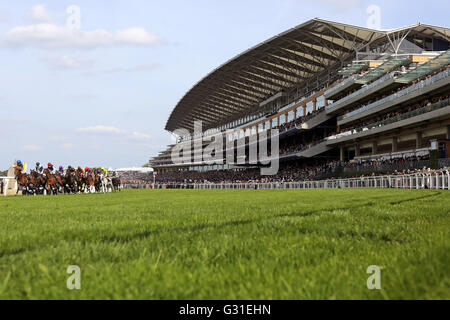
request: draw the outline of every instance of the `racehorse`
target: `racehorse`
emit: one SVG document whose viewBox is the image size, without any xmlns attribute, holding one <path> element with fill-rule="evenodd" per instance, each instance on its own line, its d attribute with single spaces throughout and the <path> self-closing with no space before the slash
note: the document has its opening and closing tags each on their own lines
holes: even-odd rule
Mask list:
<svg viewBox="0 0 450 320">
<path fill-rule="evenodd" d="M 85 178 L 83 174 L 80 170 L 75 170 L 75 176 L 77 187 L 77 192 L 80 193 L 85 191 L 85 182 L 86 182 Z"/>
<path fill-rule="evenodd" d="M 113 177 L 112 180 L 113 189 L 116 191 L 121 191 L 120 187 L 121 185 L 121 181 L 119 177 Z"/>
<path fill-rule="evenodd" d="M 51 172 L 47 169 L 46 168 L 43 172 L 47 179 L 47 190 L 48 190 L 53 194 L 58 194 L 59 189 L 63 186 L 62 182 L 60 178 L 50 173 Z"/>
<path fill-rule="evenodd" d="M 96 188 L 95 187 L 95 177 L 92 172 L 87 171 L 86 173 L 85 171 L 85 184 L 86 182 L 85 192 L 94 193 L 95 193 Z"/>
<path fill-rule="evenodd" d="M 31 194 L 35 194 L 34 187 L 36 183 L 33 177 L 27 174 L 23 173 L 22 172 L 20 168 L 16 167 L 15 166 L 14 171 L 15 176 L 18 186 L 16 193 L 17 196 L 19 189 L 22 189 L 22 194 L 24 195 Z"/>
<path fill-rule="evenodd" d="M 100 174 L 101 184 L 102 192 L 104 193 L 111 192 L 112 188 L 113 190 L 113 185 L 110 178 L 109 178 L 103 174 Z"/>
<path fill-rule="evenodd" d="M 32 170 L 30 175 L 34 178 L 35 182 L 36 192 L 40 194 L 46 194 L 48 191 L 46 187 L 46 177 L 38 172 L 33 170 Z"/>
<path fill-rule="evenodd" d="M 75 169 L 71 168 L 68 168 L 66 172 L 64 184 L 65 191 L 68 193 L 75 193 L 78 189 L 77 181 L 78 181 L 75 173 Z"/>
<path fill-rule="evenodd" d="M 99 170 L 94 170 L 95 182 L 95 190 L 96 192 L 100 192 L 102 189 L 102 179 L 101 174 L 97 171 Z"/>
</svg>

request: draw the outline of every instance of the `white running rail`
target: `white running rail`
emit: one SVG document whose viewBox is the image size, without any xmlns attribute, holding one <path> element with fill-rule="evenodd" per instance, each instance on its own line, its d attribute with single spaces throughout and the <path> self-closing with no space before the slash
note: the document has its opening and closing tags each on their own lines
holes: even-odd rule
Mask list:
<svg viewBox="0 0 450 320">
<path fill-rule="evenodd" d="M 8 189 L 11 189 L 16 190 L 17 188 L 17 182 L 15 178 L 16 177 L 0 177 L 0 188 L 3 192 L 0 194 L 6 197 Z M 13 188 L 9 188 L 11 187 L 11 183 L 14 183 L 14 187 Z"/>
<path fill-rule="evenodd" d="M 448 172 L 435 172 L 428 174 L 390 175 L 392 176 L 372 176 L 356 178 L 340 179 L 334 179 L 318 181 L 289 182 L 281 183 L 244 183 L 222 184 L 194 184 L 192 189 L 329 189 L 362 188 L 386 188 L 409 189 L 427 189 L 450 190 L 450 173 Z"/>
</svg>

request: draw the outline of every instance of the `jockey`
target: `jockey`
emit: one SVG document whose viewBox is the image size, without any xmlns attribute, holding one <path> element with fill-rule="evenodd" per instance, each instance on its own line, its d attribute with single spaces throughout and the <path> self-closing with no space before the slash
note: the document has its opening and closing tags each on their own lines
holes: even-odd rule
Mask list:
<svg viewBox="0 0 450 320">
<path fill-rule="evenodd" d="M 47 166 L 47 168 L 50 174 L 54 175 L 55 171 L 52 163 L 49 162 Z"/>
<path fill-rule="evenodd" d="M 20 169 L 22 173 L 25 173 L 26 171 L 26 163 L 22 163 L 21 160 L 17 160 L 15 166 L 13 167 L 18 168 Z"/>
<path fill-rule="evenodd" d="M 88 175 L 90 175 L 91 171 L 89 167 L 85 167 L 84 172 L 85 170 L 86 175 L 90 174 Z"/>
<path fill-rule="evenodd" d="M 84 173 L 83 169 L 79 166 L 78 166 L 77 170 L 83 177 Z"/>
<path fill-rule="evenodd" d="M 101 171 L 104 175 L 106 178 L 108 174 L 108 171 L 103 167 L 102 166 Z"/>
<path fill-rule="evenodd" d="M 64 175 L 64 170 L 63 166 L 59 166 L 59 173 L 60 175 Z"/>
<path fill-rule="evenodd" d="M 37 162 L 35 167 L 35 171 L 42 174 L 44 168 L 43 167 L 39 162 Z"/>
</svg>

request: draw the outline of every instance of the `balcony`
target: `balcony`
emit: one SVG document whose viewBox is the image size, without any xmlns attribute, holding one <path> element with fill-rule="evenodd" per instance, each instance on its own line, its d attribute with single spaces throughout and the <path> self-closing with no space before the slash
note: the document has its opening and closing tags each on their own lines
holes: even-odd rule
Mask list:
<svg viewBox="0 0 450 320">
<path fill-rule="evenodd" d="M 445 99 L 429 106 L 427 106 L 374 123 L 370 124 L 327 138 L 327 145 L 334 145 L 336 144 L 366 137 L 373 135 L 382 133 L 400 128 L 403 128 L 439 118 L 450 117 L 450 99 Z"/>
<path fill-rule="evenodd" d="M 381 78 L 349 95 L 333 103 L 326 107 L 327 114 L 334 114 L 338 112 L 347 107 L 350 107 L 357 104 L 361 100 L 368 97 L 373 94 L 390 86 L 394 84 L 395 77 L 397 76 L 398 72 L 392 72 L 387 74 Z"/>
<path fill-rule="evenodd" d="M 450 84 L 450 70 L 448 69 L 428 79 L 422 81 L 391 95 L 353 111 L 346 114 L 338 118 L 338 124 L 339 126 L 350 123 L 359 119 L 364 118 L 379 112 L 384 111 L 395 106 L 421 96 Z"/>
<path fill-rule="evenodd" d="M 329 99 L 335 100 L 336 97 L 338 97 L 344 93 L 353 89 L 361 87 L 361 84 L 359 84 L 355 82 L 358 76 L 357 75 L 353 75 L 348 78 L 342 81 L 324 93 L 324 98 Z"/>
</svg>

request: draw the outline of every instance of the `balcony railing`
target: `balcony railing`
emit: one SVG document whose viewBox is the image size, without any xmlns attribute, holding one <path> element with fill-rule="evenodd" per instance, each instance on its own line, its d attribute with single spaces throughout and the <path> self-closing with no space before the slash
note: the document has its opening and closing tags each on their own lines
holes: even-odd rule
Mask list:
<svg viewBox="0 0 450 320">
<path fill-rule="evenodd" d="M 396 93 L 386 97 L 375 102 L 341 116 L 338 120 L 346 119 L 366 111 L 377 107 L 381 105 L 399 98 L 421 89 L 427 86 L 434 84 L 434 83 L 450 76 L 450 70 L 446 70 L 428 79 L 421 81 L 420 82 L 402 90 Z"/>
<path fill-rule="evenodd" d="M 365 131 L 371 130 L 375 128 L 381 127 L 389 124 L 404 120 L 420 115 L 443 108 L 450 106 L 450 98 L 437 102 L 431 105 L 425 106 L 415 110 L 394 116 L 390 118 L 380 121 L 366 125 L 360 127 L 337 135 L 332 136 L 327 138 L 327 140 L 331 140 L 338 139 L 342 137 L 351 135 Z"/>
<path fill-rule="evenodd" d="M 324 96 L 331 96 L 335 93 L 337 92 L 343 87 L 352 81 L 354 81 L 357 77 L 357 75 L 353 75 L 348 78 L 344 80 L 332 88 L 325 92 Z"/>
<path fill-rule="evenodd" d="M 327 110 L 338 108 L 346 103 L 346 102 L 355 97 L 361 95 L 382 83 L 386 81 L 395 77 L 398 73 L 399 72 L 392 72 L 388 74 L 387 74 L 379 79 L 368 85 L 343 98 L 339 100 L 328 106 L 327 105 Z"/>
</svg>

